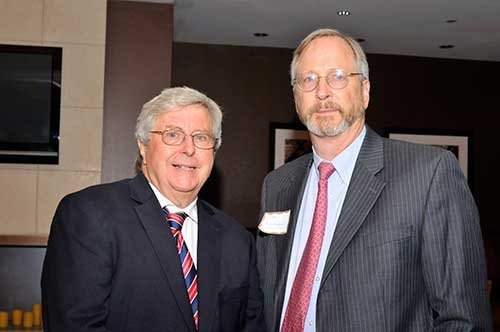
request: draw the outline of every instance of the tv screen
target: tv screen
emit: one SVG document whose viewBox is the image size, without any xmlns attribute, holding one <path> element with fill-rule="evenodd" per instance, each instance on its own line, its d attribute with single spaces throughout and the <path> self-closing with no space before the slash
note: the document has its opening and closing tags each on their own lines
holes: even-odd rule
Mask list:
<svg viewBox="0 0 500 332">
<path fill-rule="evenodd" d="M 6 45 L 0 45 L 0 113 L 1 117 L 0 126 L 0 163 L 18 163 L 57 164 L 59 153 L 59 130 L 62 48 Z"/>
</svg>

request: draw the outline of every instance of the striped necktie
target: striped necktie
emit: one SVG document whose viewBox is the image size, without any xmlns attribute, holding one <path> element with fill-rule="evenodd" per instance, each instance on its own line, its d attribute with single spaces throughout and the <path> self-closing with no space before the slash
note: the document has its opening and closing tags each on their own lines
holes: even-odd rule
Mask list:
<svg viewBox="0 0 500 332">
<path fill-rule="evenodd" d="M 176 242 L 177 249 L 180 259 L 180 261 L 188 295 L 193 314 L 193 318 L 195 323 L 196 328 L 198 331 L 198 281 L 196 268 L 182 235 L 181 230 L 184 222 L 187 215 L 183 212 L 173 213 L 169 213 L 165 206 L 163 210 L 169 223 L 172 234 Z"/>
</svg>

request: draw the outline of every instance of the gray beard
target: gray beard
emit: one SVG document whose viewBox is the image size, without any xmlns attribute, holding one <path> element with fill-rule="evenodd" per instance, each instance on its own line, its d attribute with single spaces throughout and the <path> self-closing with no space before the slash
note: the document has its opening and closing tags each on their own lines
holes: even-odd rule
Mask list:
<svg viewBox="0 0 500 332">
<path fill-rule="evenodd" d="M 309 119 L 305 124 L 309 131 L 310 132 L 315 135 L 321 137 L 334 137 L 343 133 L 352 125 L 352 122 L 347 121 L 346 119 L 342 119 L 342 122 L 336 126 L 332 128 L 333 127 L 324 128 L 326 129 L 322 129 L 318 126 L 317 128 L 313 123 L 312 118 L 309 118 Z"/>
<path fill-rule="evenodd" d="M 338 125 L 334 127 L 328 126 L 328 124 L 322 125 L 321 121 L 318 121 L 316 126 L 313 120 L 313 114 L 317 112 L 321 107 L 326 108 L 332 108 L 338 110 L 341 114 L 341 115 L 345 114 L 343 108 L 339 104 L 329 101 L 326 102 L 318 103 L 313 106 L 307 111 L 306 116 L 302 117 L 299 111 L 299 116 L 304 124 L 308 129 L 310 133 L 320 137 L 333 137 L 339 135 L 343 133 L 354 123 L 356 119 L 356 115 L 352 114 L 346 118 L 347 117 L 342 117 L 342 121 Z"/>
</svg>

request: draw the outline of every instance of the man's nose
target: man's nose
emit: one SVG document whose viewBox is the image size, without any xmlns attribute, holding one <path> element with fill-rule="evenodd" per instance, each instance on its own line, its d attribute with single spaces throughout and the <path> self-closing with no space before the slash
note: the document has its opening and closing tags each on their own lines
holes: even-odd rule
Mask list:
<svg viewBox="0 0 500 332">
<path fill-rule="evenodd" d="M 181 144 L 183 153 L 187 154 L 185 155 L 191 156 L 195 153 L 196 149 L 196 148 L 194 144 L 193 137 L 187 134 L 184 140 Z"/>
<path fill-rule="evenodd" d="M 332 92 L 332 89 L 328 84 L 325 77 L 320 77 L 318 82 L 318 86 L 316 88 L 316 97 L 320 100 L 324 100 L 331 96 Z"/>
</svg>

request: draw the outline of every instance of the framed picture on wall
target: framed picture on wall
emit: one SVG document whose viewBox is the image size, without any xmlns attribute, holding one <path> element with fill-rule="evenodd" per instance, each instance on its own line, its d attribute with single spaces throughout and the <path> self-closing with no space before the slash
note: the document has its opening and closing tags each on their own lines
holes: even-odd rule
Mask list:
<svg viewBox="0 0 500 332">
<path fill-rule="evenodd" d="M 272 170 L 294 159 L 312 151 L 312 148 L 308 132 L 306 127 L 300 124 L 273 123 L 270 124 L 270 146 L 269 169 Z"/>
<path fill-rule="evenodd" d="M 466 178 L 470 181 L 471 165 L 470 166 L 471 154 L 471 137 L 470 133 L 463 131 L 425 130 L 410 130 L 404 129 L 386 128 L 385 133 L 388 138 L 422 144 L 430 145 L 442 148 L 450 151 L 454 154 L 458 161 L 461 169 Z"/>
</svg>

